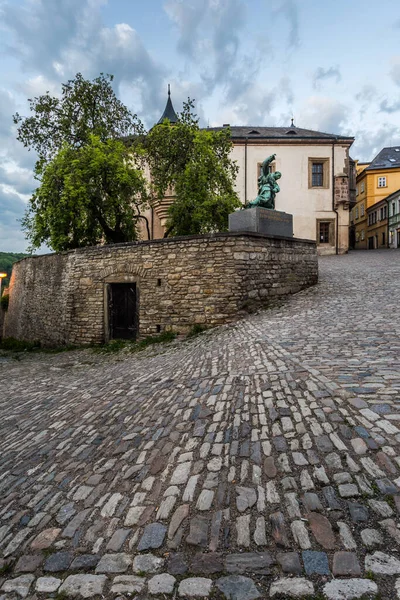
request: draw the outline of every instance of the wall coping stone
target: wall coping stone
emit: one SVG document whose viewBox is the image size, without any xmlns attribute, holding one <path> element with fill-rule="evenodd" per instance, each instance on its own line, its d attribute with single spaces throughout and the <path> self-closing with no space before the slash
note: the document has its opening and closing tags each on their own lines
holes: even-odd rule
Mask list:
<svg viewBox="0 0 400 600">
<path fill-rule="evenodd" d="M 26 260 L 41 258 L 46 256 L 65 255 L 76 253 L 79 254 L 90 251 L 96 250 L 101 251 L 107 251 L 111 249 L 139 246 L 143 246 L 160 245 L 172 243 L 199 240 L 212 240 L 220 238 L 253 238 L 300 243 L 307 245 L 317 245 L 314 240 L 303 239 L 299 238 L 270 235 L 266 235 L 261 233 L 241 231 L 239 232 L 221 232 L 199 235 L 181 236 L 177 236 L 169 238 L 162 238 L 150 240 L 143 240 L 112 244 L 90 246 L 58 252 L 53 252 L 37 255 L 26 256 L 13 264 L 17 264 Z"/>
</svg>

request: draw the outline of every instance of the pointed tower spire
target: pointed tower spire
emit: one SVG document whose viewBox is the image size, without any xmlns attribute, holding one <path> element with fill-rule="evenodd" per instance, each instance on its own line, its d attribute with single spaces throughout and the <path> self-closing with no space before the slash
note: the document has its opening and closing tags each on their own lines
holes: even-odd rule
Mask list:
<svg viewBox="0 0 400 600">
<path fill-rule="evenodd" d="M 163 114 L 159 120 L 157 124 L 161 124 L 164 120 L 164 119 L 168 119 L 171 123 L 175 123 L 178 121 L 178 117 L 173 107 L 171 99 L 170 84 L 168 84 L 168 97 L 166 106 L 164 111 Z"/>
<path fill-rule="evenodd" d="M 292 115 L 291 122 L 291 127 L 295 127 L 294 122 L 294 118 Z"/>
</svg>

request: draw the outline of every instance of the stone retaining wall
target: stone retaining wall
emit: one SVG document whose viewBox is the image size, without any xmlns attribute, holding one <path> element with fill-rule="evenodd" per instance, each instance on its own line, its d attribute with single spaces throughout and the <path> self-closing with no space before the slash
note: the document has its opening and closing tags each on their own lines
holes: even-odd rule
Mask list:
<svg viewBox="0 0 400 600">
<path fill-rule="evenodd" d="M 213 326 L 231 322 L 243 314 L 249 304 L 260 305 L 271 297 L 293 293 L 316 283 L 318 276 L 316 247 L 314 242 L 244 233 L 226 233 L 86 248 L 63 253 L 26 258 L 15 264 L 10 285 L 10 301 L 4 328 L 4 336 L 28 340 L 39 340 L 45 345 L 101 343 L 108 339 L 107 316 L 107 287 L 110 283 L 135 282 L 138 290 L 138 336 L 142 337 L 166 330 L 186 332 L 196 323 Z"/>
</svg>

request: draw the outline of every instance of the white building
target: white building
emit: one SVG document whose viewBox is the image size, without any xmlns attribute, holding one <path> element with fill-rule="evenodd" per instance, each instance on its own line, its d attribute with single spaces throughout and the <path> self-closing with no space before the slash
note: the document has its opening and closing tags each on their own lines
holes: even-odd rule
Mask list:
<svg viewBox="0 0 400 600">
<path fill-rule="evenodd" d="M 354 162 L 349 158 L 349 150 L 355 138 L 297 128 L 293 123 L 290 127 L 256 127 L 223 125 L 230 128 L 233 144 L 232 157 L 239 166 L 236 187 L 240 200 L 244 204 L 256 198 L 258 191 L 258 178 L 261 164 L 269 155 L 276 154 L 276 159 L 271 168 L 282 173 L 282 177 L 278 182 L 281 190 L 276 196 L 275 209 L 293 214 L 294 236 L 303 239 L 316 240 L 319 254 L 341 254 L 348 251 L 349 245 L 350 206 L 355 180 Z M 151 213 L 152 237 L 163 237 L 168 208 L 173 199 L 172 195 L 152 207 Z M 177 118 L 169 95 L 167 105 L 160 122 L 167 117 L 174 123 Z M 216 132 L 223 128 L 210 128 Z"/>
<path fill-rule="evenodd" d="M 255 199 L 258 193 L 257 183 L 261 164 L 268 155 L 276 154 L 276 159 L 271 168 L 282 173 L 282 177 L 278 182 L 281 191 L 276 195 L 275 209 L 293 214 L 294 236 L 299 238 L 316 240 L 320 254 L 345 253 L 348 249 L 349 228 L 350 182 L 353 166 L 349 154 L 349 149 L 355 138 L 346 137 L 298 128 L 293 125 L 288 128 L 230 126 L 234 148 L 231 155 L 240 167 L 236 183 L 237 192 L 243 204 Z"/>
</svg>

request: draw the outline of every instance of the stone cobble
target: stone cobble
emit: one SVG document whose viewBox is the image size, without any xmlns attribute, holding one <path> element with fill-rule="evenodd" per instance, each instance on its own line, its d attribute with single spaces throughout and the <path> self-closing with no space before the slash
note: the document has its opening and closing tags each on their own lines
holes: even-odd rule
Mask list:
<svg viewBox="0 0 400 600">
<path fill-rule="evenodd" d="M 102 356 L 87 350 L 53 355 L 41 353 L 2 360 L 0 470 L 0 599 L 46 598 L 56 594 L 74 597 L 124 597 L 229 598 L 240 600 L 274 597 L 373 598 L 400 599 L 400 318 L 400 252 L 374 251 L 320 259 L 320 283 L 274 308 L 184 342 L 135 355 Z"/>
</svg>

